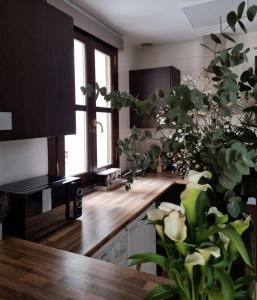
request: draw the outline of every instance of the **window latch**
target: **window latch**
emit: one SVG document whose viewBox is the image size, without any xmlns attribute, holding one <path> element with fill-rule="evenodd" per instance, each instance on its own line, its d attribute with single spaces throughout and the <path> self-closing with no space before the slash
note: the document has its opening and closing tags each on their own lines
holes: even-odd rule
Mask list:
<svg viewBox="0 0 257 300">
<path fill-rule="evenodd" d="M 101 133 L 105 132 L 104 131 L 104 129 L 102 123 L 96 120 L 93 120 L 93 126 L 96 127 L 97 127 L 98 124 L 101 128 Z"/>
</svg>

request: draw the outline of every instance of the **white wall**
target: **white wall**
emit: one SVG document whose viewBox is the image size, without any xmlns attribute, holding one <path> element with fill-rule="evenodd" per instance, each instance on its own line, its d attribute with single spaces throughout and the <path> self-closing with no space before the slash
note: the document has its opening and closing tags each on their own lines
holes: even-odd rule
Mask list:
<svg viewBox="0 0 257 300">
<path fill-rule="evenodd" d="M 125 41 L 124 47 L 124 51 L 119 51 L 118 62 L 119 68 L 119 90 L 129 92 L 129 70 L 136 69 L 138 65 L 138 48 L 128 42 Z M 130 127 L 130 118 L 129 109 L 122 109 L 119 114 L 119 133 L 120 139 L 123 139 L 129 135 Z M 124 157 L 121 157 L 120 162 L 120 166 L 123 172 L 128 168 L 127 167 L 126 161 Z"/>
<path fill-rule="evenodd" d="M 170 66 L 174 66 L 180 70 L 183 75 L 199 74 L 201 72 L 203 51 L 201 44 L 200 46 L 201 41 L 192 41 L 194 42 L 181 43 L 169 45 L 145 48 L 141 47 L 139 53 L 139 61 L 138 68 L 150 68 Z"/>
<path fill-rule="evenodd" d="M 29 178 L 31 177 L 43 175 L 48 173 L 47 146 L 47 141 L 46 137 L 41 139 L 36 139 L 4 142 L 0 142 L 0 184 L 3 184 L 11 182 Z"/>
</svg>

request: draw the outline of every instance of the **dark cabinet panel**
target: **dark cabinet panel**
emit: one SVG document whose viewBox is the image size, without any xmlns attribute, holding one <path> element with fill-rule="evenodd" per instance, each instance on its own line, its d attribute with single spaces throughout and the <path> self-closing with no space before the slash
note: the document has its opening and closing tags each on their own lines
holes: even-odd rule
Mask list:
<svg viewBox="0 0 257 300">
<path fill-rule="evenodd" d="M 74 85 L 73 22 L 72 18 L 41 0 L 24 0 L 14 1 L 0 0 L 0 111 L 12 112 L 12 131 L 0 131 L 0 140 L 8 140 L 70 134 L 75 132 L 75 90 Z"/>
<path fill-rule="evenodd" d="M 130 71 L 130 93 L 134 96 L 140 97 L 138 98 L 142 100 L 145 99 L 155 92 L 156 88 L 165 90 L 163 91 L 168 91 L 171 87 L 176 86 L 180 84 L 180 71 L 173 67 L 162 67 L 158 68 L 146 69 L 136 70 Z M 155 125 L 150 121 L 143 121 L 141 117 L 137 116 L 136 111 L 130 110 L 130 127 L 135 126 L 139 128 L 151 128 Z"/>
</svg>

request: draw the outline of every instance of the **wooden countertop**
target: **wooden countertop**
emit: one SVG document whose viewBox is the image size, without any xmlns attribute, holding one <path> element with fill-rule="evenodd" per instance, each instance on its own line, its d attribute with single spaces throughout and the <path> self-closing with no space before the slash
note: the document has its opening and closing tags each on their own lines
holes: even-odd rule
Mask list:
<svg viewBox="0 0 257 300">
<path fill-rule="evenodd" d="M 121 300 L 143 299 L 146 295 L 156 284 L 167 283 L 167 279 L 157 277 L 141 272 L 100 261 L 90 258 L 44 246 L 39 244 L 13 238 L 9 238 L 0 242 L 0 299 L 16 300 L 80 300 L 84 299 L 91 300 Z"/>
<path fill-rule="evenodd" d="M 71 224 L 67 225 L 40 241 L 42 244 L 80 254 L 90 256 L 94 253 L 117 233 L 149 207 L 160 195 L 173 185 L 177 183 L 183 183 L 182 179 L 171 177 L 165 174 L 158 175 L 148 175 L 144 177 L 140 177 L 135 180 L 130 191 L 126 192 L 123 186 L 112 191 L 104 192 L 95 192 L 85 197 L 83 203 L 83 216 Z"/>
</svg>

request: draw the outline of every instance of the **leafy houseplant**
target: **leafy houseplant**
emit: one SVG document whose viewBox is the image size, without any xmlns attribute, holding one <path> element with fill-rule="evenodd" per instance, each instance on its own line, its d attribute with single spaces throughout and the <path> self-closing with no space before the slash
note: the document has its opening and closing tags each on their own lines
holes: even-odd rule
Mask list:
<svg viewBox="0 0 257 300">
<path fill-rule="evenodd" d="M 249 49 L 244 49 L 244 44 L 236 42 L 231 34 L 227 32 L 230 28 L 235 33 L 237 25 L 246 33 L 244 22 L 245 17 L 251 22 L 255 19 L 257 11 L 257 5 L 253 5 L 246 10 L 246 4 L 243 0 L 236 10 L 228 13 L 227 18 L 228 26 L 223 29 L 221 24 L 221 30 L 219 35 L 209 34 L 214 46 L 203 45 L 213 54 L 213 59 L 204 70 L 205 79 L 209 83 L 205 88 L 200 89 L 190 84 L 182 84 L 166 92 L 158 90 L 143 102 L 125 92 L 115 91 L 108 93 L 104 87 L 86 85 L 82 90 L 88 96 L 95 92 L 104 96 L 106 101 L 111 101 L 112 107 L 118 109 L 129 107 L 135 110 L 142 119 L 151 119 L 156 123 L 157 139 L 151 131 L 142 131 L 133 127 L 130 137 L 118 141 L 118 154 L 126 154 L 130 172 L 126 175 L 128 188 L 139 170 L 156 169 L 159 159 L 164 168 L 170 166 L 175 167 L 181 174 L 186 174 L 190 168 L 200 171 L 208 170 L 213 174 L 211 184 L 219 199 L 218 208 L 223 211 L 227 209 L 232 217 L 237 218 L 243 210 L 244 204 L 244 196 L 257 196 L 257 190 L 255 181 L 248 180 L 247 176 L 251 176 L 257 169 L 257 139 L 256 130 L 257 126 L 255 121 L 257 110 L 257 76 L 252 67 L 245 71 L 239 77 L 234 71 L 233 67 L 238 66 L 246 62 Z M 137 144 L 147 139 L 159 140 L 159 144 L 154 144 L 147 153 L 139 153 Z M 162 105 L 158 109 L 156 98 L 161 99 Z M 231 47 L 223 47 L 225 41 L 232 43 Z"/>
<path fill-rule="evenodd" d="M 252 263 L 241 236 L 248 229 L 251 218 L 246 216 L 231 222 L 228 215 L 220 212 L 216 207 L 212 206 L 212 199 L 214 192 L 212 188 L 207 182 L 211 180 L 212 174 L 207 171 L 202 172 L 190 171 L 186 179 L 187 181 L 186 189 L 181 193 L 181 207 L 170 203 L 162 203 L 158 209 L 150 210 L 147 214 L 149 223 L 154 224 L 160 237 L 159 245 L 165 249 L 166 253 L 166 257 L 151 253 L 137 254 L 131 256 L 131 265 L 135 265 L 150 262 L 155 263 L 161 267 L 171 281 L 170 284 L 160 285 L 153 289 L 145 299 L 149 300 L 158 299 L 169 299 L 175 295 L 187 300 L 219 300 L 252 299 L 251 295 L 248 289 L 250 282 L 257 278 L 251 273 Z M 243 277 L 237 277 L 233 276 L 233 266 L 238 260 L 240 256 L 248 270 L 248 275 Z"/>
<path fill-rule="evenodd" d="M 165 256 L 149 253 L 131 255 L 131 265 L 153 262 L 160 266 L 170 280 L 170 284 L 158 286 L 150 292 L 146 299 L 168 299 L 174 295 L 186 300 L 216 300 L 253 299 L 248 289 L 251 282 L 257 278 L 252 274 L 253 264 L 242 239 L 249 229 L 251 218 L 244 214 L 244 198 L 257 195 L 256 173 L 257 169 L 257 136 L 256 132 L 257 96 L 257 75 L 251 67 L 238 76 L 233 68 L 246 62 L 249 49 L 245 49 L 244 44 L 236 42 L 228 30 L 235 32 L 238 26 L 246 33 L 245 18 L 252 22 L 257 15 L 257 5 L 250 6 L 246 11 L 246 4 L 243 0 L 235 11 L 229 12 L 227 16 L 228 26 L 223 29 L 221 24 L 220 34 L 210 34 L 212 46 L 202 45 L 213 54 L 213 58 L 204 71 L 205 80 L 209 83 L 201 90 L 191 82 L 185 83 L 166 92 L 160 90 L 143 101 L 124 92 L 114 91 L 107 93 L 107 88 L 88 85 L 82 88 L 83 93 L 90 97 L 92 93 L 101 94 L 106 101 L 111 101 L 112 107 L 119 110 L 124 107 L 128 107 L 136 111 L 141 118 L 153 120 L 156 125 L 155 132 L 133 128 L 129 137 L 118 141 L 118 153 L 127 155 L 129 172 L 126 176 L 128 189 L 138 171 L 156 168 L 160 160 L 163 167 L 175 167 L 181 174 L 188 174 L 186 189 L 181 195 L 181 207 L 168 203 L 162 203 L 158 209 L 148 212 L 148 222 L 155 225 L 160 239 L 159 244 L 167 252 Z M 160 144 L 153 144 L 147 153 L 139 153 L 137 145 L 147 139 L 158 140 Z M 234 269 L 242 269 L 242 274 L 238 276 Z M 224 41 L 230 41 L 231 47 L 224 46 Z M 162 101 L 161 107 L 157 107 L 157 99 Z M 154 136 L 157 131 L 158 137 Z"/>
</svg>

